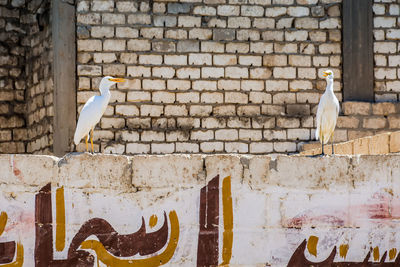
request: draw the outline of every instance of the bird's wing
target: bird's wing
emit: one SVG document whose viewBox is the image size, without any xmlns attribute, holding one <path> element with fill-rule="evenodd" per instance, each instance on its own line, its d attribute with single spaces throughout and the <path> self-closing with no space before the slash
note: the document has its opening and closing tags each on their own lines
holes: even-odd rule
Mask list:
<svg viewBox="0 0 400 267">
<path fill-rule="evenodd" d="M 95 126 L 99 121 L 104 112 L 103 105 L 101 97 L 97 96 L 92 96 L 86 103 L 82 109 L 79 117 L 76 129 L 74 136 L 74 141 L 76 145 L 79 144 L 80 140 L 88 134 L 91 129 L 95 127 Z"/>
<path fill-rule="evenodd" d="M 315 135 L 317 141 L 320 137 L 319 134 L 321 123 L 321 121 L 323 110 L 326 105 L 325 95 L 324 93 L 321 97 L 320 101 L 318 105 L 316 119 L 317 127 Z"/>
</svg>

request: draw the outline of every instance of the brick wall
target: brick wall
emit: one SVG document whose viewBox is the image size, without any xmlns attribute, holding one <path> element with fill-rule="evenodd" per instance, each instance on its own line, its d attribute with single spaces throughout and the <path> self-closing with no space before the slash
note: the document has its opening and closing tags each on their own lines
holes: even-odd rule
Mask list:
<svg viewBox="0 0 400 267">
<path fill-rule="evenodd" d="M 13 1 L 1 0 L 0 5 L 0 28 L 1 32 L 0 51 L 0 153 L 50 153 L 52 145 L 52 117 L 53 89 L 51 67 L 52 58 L 51 47 L 50 0 L 28 2 L 22 1 Z"/>
<path fill-rule="evenodd" d="M 400 85 L 400 54 L 400 2 L 396 0 L 374 0 L 373 8 L 374 20 L 374 33 L 375 75 L 375 101 L 399 101 Z"/>
<path fill-rule="evenodd" d="M 52 63 L 53 61 L 51 31 L 50 15 L 50 0 L 43 0 L 41 6 L 41 10 L 36 20 L 33 15 L 29 29 L 29 40 L 32 46 L 27 50 L 26 59 L 27 63 L 26 68 L 28 74 L 27 85 L 27 141 L 27 153 L 36 153 L 47 154 L 52 152 L 52 148 L 53 140 L 52 136 L 53 130 L 53 82 Z"/>
<path fill-rule="evenodd" d="M 104 75 L 127 76 L 130 80 L 112 91 L 112 101 L 96 132 L 97 149 L 119 153 L 202 153 L 223 152 L 254 153 L 295 152 L 299 142 L 313 138 L 314 118 L 319 97 L 325 88 L 322 71 L 330 67 L 335 73 L 335 91 L 341 100 L 341 0 L 265 0 L 261 1 L 215 0 L 185 2 L 169 1 L 142 2 L 138 1 L 77 1 L 78 72 L 79 86 L 77 99 L 79 107 L 93 94 L 97 94 L 99 79 Z"/>
<path fill-rule="evenodd" d="M 10 1 L 3 1 L 0 1 L 0 84 L 0 152 L 18 153 L 25 152 L 25 144 L 19 138 L 15 138 L 15 135 L 25 128 L 25 75 L 24 63 L 25 49 L 22 42 L 26 32 L 24 28 L 22 16 L 20 19 L 20 10 L 16 5 L 12 6 Z"/>
</svg>

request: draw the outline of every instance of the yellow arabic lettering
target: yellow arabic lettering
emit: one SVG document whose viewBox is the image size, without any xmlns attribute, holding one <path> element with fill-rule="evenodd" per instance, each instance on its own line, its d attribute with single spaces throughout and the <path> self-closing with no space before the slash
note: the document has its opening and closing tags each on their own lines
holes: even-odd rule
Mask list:
<svg viewBox="0 0 400 267">
<path fill-rule="evenodd" d="M 391 250 L 390 248 L 389 255 L 389 259 L 392 260 L 396 257 L 397 253 L 397 249 L 396 248 L 392 248 Z"/>
<path fill-rule="evenodd" d="M 133 266 L 137 267 L 148 266 L 159 266 L 164 264 L 168 262 L 173 256 L 177 246 L 179 238 L 179 221 L 177 215 L 175 211 L 171 211 L 169 214 L 171 229 L 169 241 L 167 246 L 165 250 L 160 254 L 150 258 L 146 259 L 119 259 L 108 252 L 104 247 L 102 243 L 96 240 L 87 240 L 81 243 L 81 249 L 90 249 L 95 251 L 99 260 L 108 266 L 114 266 L 123 267 L 127 266 L 131 267 Z"/>
<path fill-rule="evenodd" d="M 5 228 L 5 226 L 7 222 L 8 217 L 6 212 L 1 212 L 0 217 L 0 235 L 2 234 Z"/>
<path fill-rule="evenodd" d="M 232 205 L 231 184 L 231 177 L 229 176 L 223 179 L 222 190 L 223 217 L 224 227 L 223 238 L 223 242 L 222 259 L 223 261 L 221 265 L 229 265 L 231 258 L 232 254 L 233 234 L 233 209 Z"/>
<path fill-rule="evenodd" d="M 63 250 L 65 246 L 65 237 L 66 233 L 65 226 L 65 212 L 64 191 L 64 187 L 61 187 L 56 190 L 56 238 L 55 247 L 57 251 L 63 251 Z"/>
<path fill-rule="evenodd" d="M 373 247 L 373 255 L 374 261 L 378 261 L 380 256 L 379 248 L 377 245 L 374 249 Z"/>
<path fill-rule="evenodd" d="M 344 260 L 346 257 L 348 252 L 349 246 L 348 244 L 343 244 L 342 245 L 341 244 L 339 248 L 339 252 L 340 258 L 341 256 Z"/>
<path fill-rule="evenodd" d="M 157 216 L 153 214 L 150 218 L 149 221 L 149 225 L 152 229 L 157 223 L 157 219 L 158 220 Z"/>
<path fill-rule="evenodd" d="M 317 254 L 317 249 L 318 237 L 314 236 L 310 236 L 307 243 L 307 248 L 310 254 L 315 256 L 316 258 Z"/>
</svg>

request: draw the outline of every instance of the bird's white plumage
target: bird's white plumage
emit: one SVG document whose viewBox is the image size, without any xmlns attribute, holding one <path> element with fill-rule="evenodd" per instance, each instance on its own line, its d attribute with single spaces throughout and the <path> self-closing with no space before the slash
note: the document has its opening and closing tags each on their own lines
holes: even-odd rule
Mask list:
<svg viewBox="0 0 400 267">
<path fill-rule="evenodd" d="M 336 124 L 339 111 L 339 103 L 333 91 L 333 72 L 329 70 L 325 72 L 327 75 L 327 86 L 325 91 L 320 100 L 317 111 L 317 120 L 316 139 L 319 139 L 322 144 L 327 144 L 331 137 L 335 129 Z"/>
<path fill-rule="evenodd" d="M 83 137 L 88 136 L 91 129 L 94 129 L 96 125 L 100 120 L 106 109 L 110 99 L 111 95 L 109 89 L 112 85 L 117 83 L 111 79 L 118 80 L 112 77 L 108 76 L 102 79 L 100 83 L 100 88 L 101 95 L 92 96 L 85 104 L 80 113 L 76 129 L 74 136 L 74 142 L 77 146 Z"/>
</svg>

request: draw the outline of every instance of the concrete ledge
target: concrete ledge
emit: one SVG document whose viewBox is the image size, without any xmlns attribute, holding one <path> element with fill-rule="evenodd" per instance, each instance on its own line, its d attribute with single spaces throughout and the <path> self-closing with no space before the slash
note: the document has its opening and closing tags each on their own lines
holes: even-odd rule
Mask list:
<svg viewBox="0 0 400 267">
<path fill-rule="evenodd" d="M 335 154 L 340 155 L 379 155 L 392 153 L 396 153 L 400 152 L 400 131 L 396 132 L 389 132 L 366 137 L 360 138 L 346 142 L 338 143 L 334 145 Z M 316 143 L 306 144 L 303 147 L 304 151 L 300 152 L 301 155 L 314 155 L 321 154 L 321 144 L 318 142 L 314 142 Z M 326 154 L 331 155 L 332 153 L 331 145 L 327 144 L 324 149 Z"/>
</svg>

